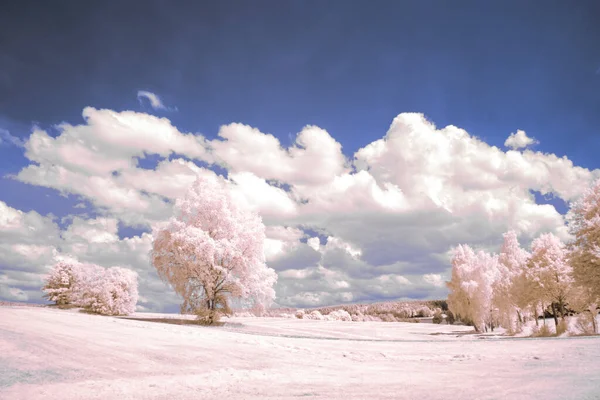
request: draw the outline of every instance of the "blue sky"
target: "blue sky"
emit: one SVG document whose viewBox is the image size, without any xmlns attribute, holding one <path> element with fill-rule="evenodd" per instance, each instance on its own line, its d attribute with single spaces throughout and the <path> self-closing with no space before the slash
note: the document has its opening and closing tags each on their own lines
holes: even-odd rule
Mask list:
<svg viewBox="0 0 600 400">
<path fill-rule="evenodd" d="M 215 139 L 220 126 L 238 121 L 274 135 L 285 148 L 293 144 L 297 133 L 310 124 L 324 129 L 342 145 L 343 154 L 351 160 L 357 151 L 385 135 L 394 117 L 403 112 L 422 113 L 439 128 L 453 124 L 490 145 L 506 150 L 504 140 L 519 128 L 539 141 L 531 150 L 568 157 L 577 166 L 592 170 L 600 167 L 596 149 L 600 148 L 600 4 L 596 1 L 559 2 L 401 1 L 350 2 L 346 1 L 231 1 L 209 2 L 189 1 L 167 2 L 134 0 L 125 2 L 10 2 L 0 7 L 0 128 L 20 141 L 27 141 L 34 125 L 57 137 L 61 131 L 53 126 L 65 122 L 75 125 L 84 124 L 81 111 L 86 107 L 119 111 L 131 110 L 167 118 L 182 132 L 200 133 L 208 139 Z M 32 162 L 24 156 L 24 149 L 4 140 L 0 146 L 0 200 L 15 209 L 65 217 L 74 213 L 93 218 L 97 210 L 91 205 L 73 208 L 87 199 L 73 193 L 61 197 L 55 189 L 24 183 L 11 178 Z M 139 102 L 136 94 L 142 89 L 159 95 L 168 110 L 154 110 L 146 100 Z M 561 214 L 566 210 L 563 200 L 546 200 L 532 188 L 538 203 L 551 202 Z"/>
</svg>

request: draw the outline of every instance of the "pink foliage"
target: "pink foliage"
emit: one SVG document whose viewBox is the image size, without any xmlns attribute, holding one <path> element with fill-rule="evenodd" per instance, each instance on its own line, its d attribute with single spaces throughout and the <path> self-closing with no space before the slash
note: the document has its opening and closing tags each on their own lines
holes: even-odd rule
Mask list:
<svg viewBox="0 0 600 400">
<path fill-rule="evenodd" d="M 352 316 L 346 311 L 342 309 L 340 309 L 332 312 L 325 316 L 326 321 L 327 320 L 336 321 L 353 321 Z"/>
<path fill-rule="evenodd" d="M 499 256 L 499 261 L 503 268 L 505 268 L 506 277 L 502 277 L 505 279 L 514 277 L 520 275 L 524 270 L 530 255 L 527 251 L 521 248 L 518 240 L 516 232 L 511 230 L 502 235 L 504 239 L 500 255 Z"/>
<path fill-rule="evenodd" d="M 312 311 L 304 316 L 304 319 L 315 320 L 324 320 L 325 318 L 319 311 L 315 310 Z"/>
<path fill-rule="evenodd" d="M 528 274 L 532 282 L 536 284 L 534 288 L 538 294 L 538 299 L 545 304 L 549 304 L 553 302 L 561 303 L 566 301 L 567 293 L 572 283 L 572 270 L 567 258 L 567 249 L 560 239 L 551 233 L 546 233 L 535 239 L 532 243 L 532 252 Z"/>
<path fill-rule="evenodd" d="M 600 178 L 592 186 L 585 191 L 582 197 L 571 205 L 571 209 L 568 214 L 570 231 L 576 236 L 576 239 L 582 239 L 600 236 Z"/>
<path fill-rule="evenodd" d="M 59 260 L 53 268 L 43 289 L 46 293 L 47 298 L 59 305 L 65 305 L 69 304 L 82 307 L 92 312 L 107 315 L 126 315 L 134 312 L 138 298 L 138 290 L 137 273 L 131 270 L 119 267 L 114 267 L 107 269 L 94 264 L 81 263 L 76 260 L 64 258 Z"/>
<path fill-rule="evenodd" d="M 569 222 L 569 226 L 571 233 L 575 236 L 575 240 L 571 247 L 569 257 L 573 270 L 573 275 L 578 286 L 585 289 L 589 294 L 589 301 L 593 303 L 600 303 L 600 178 L 592 187 L 588 188 L 580 200 L 573 204 L 570 211 L 567 215 Z"/>
<path fill-rule="evenodd" d="M 177 201 L 175 207 L 176 215 L 168 221 L 156 235 L 151 254 L 152 261 L 160 276 L 169 283 L 184 300 L 184 305 L 194 308 L 205 305 L 211 309 L 215 308 L 218 297 L 225 294 L 230 297 L 252 300 L 256 304 L 270 305 L 275 296 L 274 285 L 277 279 L 276 271 L 266 266 L 264 252 L 265 228 L 260 217 L 255 213 L 236 204 L 223 182 L 216 178 L 199 177 L 191 187 L 184 198 Z"/>
<path fill-rule="evenodd" d="M 59 260 L 53 267 L 50 273 L 46 278 L 46 282 L 42 290 L 46 293 L 44 296 L 50 301 L 54 302 L 58 305 L 64 305 L 73 304 L 75 301 L 75 289 L 78 277 L 77 275 L 78 271 L 76 265 L 66 260 Z"/>
<path fill-rule="evenodd" d="M 494 286 L 494 296 L 493 301 L 494 305 L 498 310 L 500 322 L 502 326 L 513 332 L 517 331 L 521 326 L 525 309 L 529 307 L 528 298 L 523 292 L 526 288 L 527 283 L 525 274 L 527 265 L 530 255 L 527 251 L 521 248 L 517 238 L 516 232 L 511 230 L 503 235 L 504 240 L 499 257 L 499 276 Z"/>
<path fill-rule="evenodd" d="M 131 270 L 119 267 L 112 267 L 107 269 L 91 264 L 85 264 L 82 267 L 85 272 L 81 281 L 79 291 L 80 295 L 79 304 L 90 311 L 96 313 L 104 315 L 127 315 L 135 312 L 136 305 L 138 298 L 138 290 L 137 273 Z"/>
<path fill-rule="evenodd" d="M 481 251 L 476 253 L 467 245 L 459 245 L 455 250 L 452 262 L 452 275 L 451 280 L 448 284 L 450 291 L 448 298 L 448 306 L 452 312 L 471 322 L 476 329 L 482 330 L 489 326 L 493 327 L 493 286 L 500 278 L 500 270 L 498 264 L 498 256 Z"/>
</svg>

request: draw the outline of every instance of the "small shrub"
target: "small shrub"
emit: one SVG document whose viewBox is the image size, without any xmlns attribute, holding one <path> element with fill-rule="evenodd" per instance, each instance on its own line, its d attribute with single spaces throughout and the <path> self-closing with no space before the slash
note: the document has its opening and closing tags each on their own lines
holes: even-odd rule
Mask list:
<svg viewBox="0 0 600 400">
<path fill-rule="evenodd" d="M 584 335 L 591 335 L 595 334 L 592 320 L 593 316 L 589 313 L 581 313 L 576 317 L 576 321 L 575 326 L 579 334 Z"/>
<path fill-rule="evenodd" d="M 446 320 L 447 324 L 453 325 L 455 322 L 455 317 L 453 313 L 449 310 L 447 311 L 446 312 Z"/>
<path fill-rule="evenodd" d="M 135 310 L 138 298 L 138 277 L 137 273 L 131 270 L 119 267 L 114 267 L 106 269 L 95 265 L 90 264 L 85 269 L 85 275 L 78 284 L 78 293 L 79 297 L 78 302 L 85 310 L 90 312 L 105 315 L 127 315 L 133 313 Z"/>
<path fill-rule="evenodd" d="M 206 308 L 200 307 L 195 310 L 194 314 L 196 315 L 196 320 L 197 324 L 202 325 L 212 325 L 220 321 L 220 315 L 212 310 Z"/>
<path fill-rule="evenodd" d="M 422 306 L 417 309 L 417 311 L 415 317 L 432 317 L 433 315 L 433 311 L 429 308 L 425 306 Z"/>
<path fill-rule="evenodd" d="M 554 336 L 549 327 L 545 324 L 542 325 L 538 327 L 534 327 L 533 330 L 532 337 L 549 337 Z"/>
<path fill-rule="evenodd" d="M 299 319 L 304 319 L 305 315 L 305 311 L 302 309 L 298 310 L 297 310 L 295 314 L 295 317 Z"/>
<path fill-rule="evenodd" d="M 252 312 L 255 316 L 260 317 L 267 316 L 267 311 L 265 306 L 264 305 L 264 304 L 258 302 L 254 304 L 252 308 Z"/>
<path fill-rule="evenodd" d="M 44 297 L 56 304 L 61 309 L 77 307 L 83 308 L 85 312 L 106 315 L 127 315 L 135 312 L 138 296 L 138 277 L 137 273 L 129 269 L 118 267 L 114 267 L 106 269 L 97 265 L 81 263 L 74 259 L 62 257 L 58 257 L 58 261 L 47 278 L 46 283 L 42 289 L 45 293 Z"/>
<path fill-rule="evenodd" d="M 345 310 L 341 309 L 328 313 L 327 318 L 328 320 L 343 321 L 349 321 L 349 322 L 353 321 L 353 317 Z"/>
<path fill-rule="evenodd" d="M 567 322 L 563 320 L 561 320 L 556 327 L 556 335 L 559 336 L 566 332 L 567 332 L 568 328 Z"/>
<path fill-rule="evenodd" d="M 440 324 L 442 323 L 444 318 L 443 317 L 441 311 L 436 311 L 436 312 L 433 317 L 432 322 L 435 324 Z"/>
<path fill-rule="evenodd" d="M 322 320 L 326 319 L 324 317 L 319 311 L 315 310 L 304 316 L 305 319 L 316 320 Z"/>
<path fill-rule="evenodd" d="M 385 314 L 380 314 L 379 316 L 383 322 L 397 322 L 396 318 L 391 313 L 387 313 Z"/>
</svg>

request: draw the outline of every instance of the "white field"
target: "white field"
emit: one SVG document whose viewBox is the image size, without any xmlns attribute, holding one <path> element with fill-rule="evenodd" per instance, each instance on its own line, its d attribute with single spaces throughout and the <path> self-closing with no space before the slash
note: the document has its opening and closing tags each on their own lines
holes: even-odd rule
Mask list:
<svg viewBox="0 0 600 400">
<path fill-rule="evenodd" d="M 535 399 L 600 399 L 600 337 L 530 339 L 480 338 L 474 335 L 430 335 L 437 332 L 451 333 L 470 329 L 466 327 L 426 324 L 394 323 L 368 323 L 256 318 L 231 318 L 227 327 L 181 326 L 90 315 L 53 309 L 22 307 L 0 307 L 0 400 L 63 399 L 298 399 Z M 155 314 L 137 314 L 138 318 L 160 316 Z"/>
</svg>

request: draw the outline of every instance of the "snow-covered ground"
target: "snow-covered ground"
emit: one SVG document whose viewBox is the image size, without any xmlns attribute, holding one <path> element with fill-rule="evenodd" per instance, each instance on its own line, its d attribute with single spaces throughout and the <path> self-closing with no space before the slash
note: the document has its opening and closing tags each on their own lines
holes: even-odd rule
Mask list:
<svg viewBox="0 0 600 400">
<path fill-rule="evenodd" d="M 225 327 L 182 326 L 83 314 L 72 310 L 19 307 L 0 307 L 0 399 L 273 399 L 317 398 L 328 399 L 600 399 L 600 338 L 495 339 L 459 334 L 470 328 L 444 325 L 399 323 L 363 323 L 256 318 L 231 318 Z M 137 314 L 138 319 L 151 315 Z"/>
</svg>

